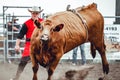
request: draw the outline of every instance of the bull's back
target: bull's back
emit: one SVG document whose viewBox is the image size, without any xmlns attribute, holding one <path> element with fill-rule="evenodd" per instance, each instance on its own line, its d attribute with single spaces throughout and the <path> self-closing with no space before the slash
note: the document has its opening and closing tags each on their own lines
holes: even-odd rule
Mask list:
<svg viewBox="0 0 120 80">
<path fill-rule="evenodd" d="M 93 4 L 89 5 L 81 10 L 79 10 L 79 13 L 84 17 L 87 22 L 88 26 L 88 28 L 91 28 L 91 26 L 95 26 L 95 25 L 100 23 L 104 24 L 104 22 L 103 17 L 99 11 L 98 12 L 97 6 L 94 2 Z"/>
<path fill-rule="evenodd" d="M 67 52 L 71 50 L 77 46 L 78 46 L 83 43 L 86 42 L 87 37 L 89 38 L 87 39 L 92 39 L 90 38 L 94 36 L 95 37 L 100 35 L 98 35 L 98 32 L 102 32 L 100 33 L 99 34 L 103 35 L 102 34 L 104 21 L 102 15 L 98 12 L 96 4 L 92 4 L 88 6 L 87 6 L 81 10 L 80 8 L 80 11 L 78 7 L 77 9 L 78 11 L 83 17 L 86 20 L 87 24 L 87 30 L 86 29 L 81 20 L 77 15 L 72 12 L 68 11 L 61 12 L 57 13 L 47 19 L 51 20 L 51 22 L 55 22 L 51 24 L 56 25 L 63 23 L 64 25 L 63 31 L 62 29 L 60 33 L 60 34 L 64 36 L 65 43 L 64 41 L 63 45 L 64 43 L 64 52 Z M 87 32 L 88 30 L 88 36 L 87 33 Z"/>
<path fill-rule="evenodd" d="M 90 37 L 95 37 L 99 36 L 101 38 L 103 36 L 104 26 L 104 19 L 101 13 L 98 11 L 97 6 L 94 2 L 93 4 L 91 4 L 84 8 L 83 10 L 79 11 L 79 13 L 83 16 L 86 21 L 86 22 L 88 29 L 89 40 L 93 39 Z"/>
<path fill-rule="evenodd" d="M 84 33 L 79 33 L 77 34 L 81 34 L 83 35 L 78 37 L 77 35 L 73 35 L 76 36 L 74 39 L 72 39 L 71 43 L 74 43 L 72 44 L 69 43 L 67 47 L 69 48 L 69 46 L 74 46 L 74 47 L 79 45 L 87 41 L 88 41 L 92 42 L 93 40 L 93 42 L 97 40 L 101 40 L 102 42 L 103 37 L 104 33 L 103 35 L 104 27 L 104 19 L 100 12 L 97 10 L 97 6 L 94 2 L 93 4 L 91 4 L 87 6 L 82 9 L 77 8 L 79 9 L 77 9 L 80 14 L 86 21 L 87 27 L 86 29 L 88 30 L 83 30 L 85 29 L 81 27 L 85 27 L 86 27 L 86 26 L 82 24 L 83 25 L 79 24 L 78 23 L 79 27 L 80 27 L 82 28 L 83 32 Z M 88 40 L 86 40 L 87 38 L 88 36 Z M 88 31 L 88 35 L 87 32 L 86 31 Z M 81 30 L 77 29 L 80 30 L 78 32 Z"/>
</svg>

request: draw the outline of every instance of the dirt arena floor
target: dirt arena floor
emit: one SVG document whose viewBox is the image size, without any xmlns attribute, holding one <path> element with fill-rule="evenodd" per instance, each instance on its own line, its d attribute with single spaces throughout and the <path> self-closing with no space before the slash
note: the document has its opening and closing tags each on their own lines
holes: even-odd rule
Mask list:
<svg viewBox="0 0 120 80">
<path fill-rule="evenodd" d="M 83 66 L 79 64 L 77 65 L 72 65 L 70 61 L 60 61 L 60 63 L 58 65 L 52 78 L 52 80 L 71 80 L 69 79 L 66 79 L 65 74 L 66 71 L 73 70 L 79 71 L 82 70 L 87 70 L 88 72 L 87 76 L 86 76 L 83 80 L 98 80 L 98 78 L 103 76 L 101 63 L 100 62 L 98 63 L 91 61 L 90 62 L 88 61 L 86 65 Z M 17 67 L 18 65 L 14 63 L 5 63 L 1 62 L 0 65 L 0 80 L 10 80 L 10 78 L 14 77 L 15 73 L 16 73 Z M 120 61 L 111 61 L 109 62 L 110 70 L 110 71 L 105 80 L 120 80 Z M 32 80 L 32 70 L 31 65 L 32 67 L 31 63 L 28 63 L 28 64 L 25 68 L 19 80 Z M 38 80 L 47 80 L 47 74 L 46 69 L 40 66 L 38 73 Z M 82 80 L 82 79 L 71 79 L 72 80 Z M 83 71 L 82 72 L 83 74 Z"/>
</svg>

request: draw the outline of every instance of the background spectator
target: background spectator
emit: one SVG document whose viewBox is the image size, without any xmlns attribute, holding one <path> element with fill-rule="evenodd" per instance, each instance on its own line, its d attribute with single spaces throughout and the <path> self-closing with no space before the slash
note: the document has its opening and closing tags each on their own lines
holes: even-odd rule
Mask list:
<svg viewBox="0 0 120 80">
<path fill-rule="evenodd" d="M 77 63 L 77 52 L 79 47 L 81 52 L 82 65 L 86 64 L 86 60 L 84 48 L 84 46 L 86 45 L 82 44 L 81 45 L 73 49 L 73 57 L 72 55 L 73 59 L 72 61 L 73 65 L 76 65 Z"/>
<path fill-rule="evenodd" d="M 19 26 L 21 25 L 16 22 L 20 19 L 18 19 L 14 16 L 12 16 L 12 20 L 9 22 L 7 24 L 8 36 L 7 35 L 8 38 L 6 39 L 10 40 L 8 43 L 8 48 L 14 48 L 15 46 L 15 41 L 13 41 L 17 39 L 17 37 L 18 33 L 21 27 Z M 11 56 L 15 56 L 15 50 L 10 50 L 9 53 Z M 15 60 L 13 59 L 9 59 L 8 61 L 10 64 L 12 60 Z"/>
</svg>

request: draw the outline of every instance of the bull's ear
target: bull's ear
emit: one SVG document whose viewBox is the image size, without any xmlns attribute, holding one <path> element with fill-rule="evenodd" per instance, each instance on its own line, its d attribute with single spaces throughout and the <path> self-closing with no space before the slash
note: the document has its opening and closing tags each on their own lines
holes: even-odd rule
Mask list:
<svg viewBox="0 0 120 80">
<path fill-rule="evenodd" d="M 64 26 L 64 24 L 60 24 L 56 26 L 53 30 L 54 31 L 59 32 Z"/>
<path fill-rule="evenodd" d="M 39 21 L 37 20 L 35 20 L 34 23 L 36 26 L 36 27 L 40 29 L 41 27 L 41 25 Z"/>
</svg>

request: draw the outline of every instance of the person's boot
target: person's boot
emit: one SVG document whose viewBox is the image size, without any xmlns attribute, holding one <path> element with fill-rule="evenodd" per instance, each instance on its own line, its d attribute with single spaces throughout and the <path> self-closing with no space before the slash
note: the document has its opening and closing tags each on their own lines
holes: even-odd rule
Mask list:
<svg viewBox="0 0 120 80">
<path fill-rule="evenodd" d="M 25 67 L 27 63 L 28 62 L 21 61 L 18 67 L 16 75 L 13 79 L 9 79 L 12 80 L 19 80 L 19 78 Z"/>
</svg>

